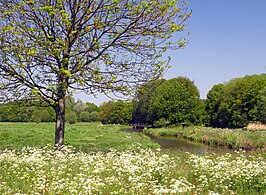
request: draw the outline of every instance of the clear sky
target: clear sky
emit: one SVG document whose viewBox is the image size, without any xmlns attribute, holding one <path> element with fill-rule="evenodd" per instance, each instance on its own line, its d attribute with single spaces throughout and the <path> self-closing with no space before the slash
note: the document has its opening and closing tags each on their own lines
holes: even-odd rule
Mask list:
<svg viewBox="0 0 266 195">
<path fill-rule="evenodd" d="M 165 53 L 172 58 L 171 62 L 172 68 L 165 73 L 165 80 L 179 76 L 185 76 L 194 81 L 200 92 L 202 98 L 206 98 L 207 93 L 215 84 L 227 82 L 233 78 L 242 77 L 246 75 L 266 73 L 266 0 L 189 0 L 192 11 L 192 17 L 187 21 L 186 26 L 190 34 L 188 38 L 190 39 L 189 44 L 185 49 L 172 51 Z M 76 94 L 74 98 L 79 99 L 85 102 L 92 102 L 98 105 L 110 99 L 100 95 L 96 98 L 82 94 Z"/>
</svg>

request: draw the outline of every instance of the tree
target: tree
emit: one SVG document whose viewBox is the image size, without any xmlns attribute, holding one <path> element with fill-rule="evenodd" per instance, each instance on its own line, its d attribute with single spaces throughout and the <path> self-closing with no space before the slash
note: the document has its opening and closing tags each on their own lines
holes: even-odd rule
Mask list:
<svg viewBox="0 0 266 195">
<path fill-rule="evenodd" d="M 94 122 L 99 121 L 99 112 L 97 112 L 93 111 L 93 112 L 84 111 L 80 113 L 80 121 L 83 122 Z"/>
<path fill-rule="evenodd" d="M 76 104 L 75 100 L 73 96 L 67 96 L 65 100 L 65 104 L 66 108 L 68 108 L 73 111 L 74 109 L 75 104 Z"/>
<path fill-rule="evenodd" d="M 186 5 L 187 1 L 165 0 L 101 0 L 97 1 L 89 0 L 52 0 L 48 1 L 40 0 L 0 0 L 0 57 L 1 99 L 41 99 L 44 103 L 53 107 L 56 114 L 55 144 L 64 145 L 65 111 L 65 98 L 73 90 L 81 90 L 89 94 L 93 94 L 98 92 L 106 94 L 110 93 L 127 95 L 140 83 L 159 77 L 167 67 L 167 61 L 158 60 L 167 49 L 177 49 L 186 45 L 186 40 L 181 38 L 177 43 L 171 43 L 173 33 L 185 30 L 184 23 L 191 14 Z"/>
<path fill-rule="evenodd" d="M 35 108 L 32 114 L 31 121 L 38 122 L 49 122 L 53 121 L 53 117 L 52 117 L 51 113 L 49 113 L 48 109 L 44 108 Z"/>
<path fill-rule="evenodd" d="M 115 102 L 113 101 L 106 102 L 101 106 L 100 117 L 101 122 L 105 124 L 126 124 L 126 125 L 130 123 L 132 118 L 132 102 L 122 101 L 123 100 L 119 100 Z"/>
<path fill-rule="evenodd" d="M 77 114 L 78 118 L 80 117 L 80 113 L 86 110 L 87 106 L 88 107 L 86 103 L 84 103 L 80 100 L 78 100 L 75 104 L 73 108 L 73 111 Z"/>
<path fill-rule="evenodd" d="M 84 110 L 90 113 L 93 112 L 99 112 L 99 107 L 93 103 L 87 102 L 86 101 L 87 108 Z"/>
<path fill-rule="evenodd" d="M 194 124 L 202 124 L 202 116 L 204 112 L 203 102 L 201 101 L 198 89 L 192 81 L 185 77 L 176 77 L 178 78 L 171 79 L 164 82 L 157 88 L 155 93 L 150 102 L 150 113 L 149 117 L 153 124 L 158 124 L 162 125 L 162 123 L 170 125 L 180 125 L 181 123 Z"/>
<path fill-rule="evenodd" d="M 100 120 L 103 124 L 107 124 L 110 123 L 109 116 L 113 108 L 114 101 L 107 101 L 109 102 L 104 102 L 100 107 L 100 111 L 99 116 Z"/>
<path fill-rule="evenodd" d="M 214 85 L 210 91 L 208 92 L 206 101 L 205 102 L 205 108 L 207 113 L 208 121 L 208 125 L 215 127 L 221 126 L 218 123 L 217 113 L 221 102 L 221 94 L 224 87 L 224 85 L 222 84 L 216 84 L 218 85 Z"/>
<path fill-rule="evenodd" d="M 65 118 L 66 122 L 68 122 L 70 124 L 75 124 L 76 123 L 78 119 L 77 120 L 78 117 L 76 113 L 69 108 L 66 108 L 65 114 Z"/>
<path fill-rule="evenodd" d="M 28 107 L 23 105 L 25 105 L 25 101 L 16 101 L 12 102 L 9 102 L 5 104 L 2 104 L 0 108 L 0 117 L 2 122 L 25 122 L 30 121 L 31 117 L 32 117 L 33 107 Z"/>
<path fill-rule="evenodd" d="M 261 123 L 266 124 L 266 87 L 263 87 L 265 88 L 261 90 L 259 96 L 258 110 L 258 117 L 259 115 L 258 119 Z"/>
<path fill-rule="evenodd" d="M 132 120 L 134 123 L 148 123 L 149 121 L 148 119 L 150 107 L 150 101 L 156 90 L 158 86 L 164 82 L 166 80 L 153 80 L 155 81 L 150 81 L 138 87 L 132 103 L 133 103 L 133 107 Z"/>
<path fill-rule="evenodd" d="M 240 128 L 244 127 L 251 121 L 263 121 L 264 106 L 263 108 L 264 103 L 263 103 L 265 96 L 263 91 L 266 85 L 266 74 L 262 74 L 260 75 L 252 75 L 246 76 L 242 78 L 237 78 L 233 79 L 226 83 L 221 92 L 220 102 L 218 108 L 217 113 L 212 113 L 217 116 L 217 126 L 219 127 Z"/>
<path fill-rule="evenodd" d="M 109 115 L 109 123 L 118 124 L 123 124 L 127 125 L 131 122 L 132 116 L 132 102 L 122 101 L 123 100 L 119 100 L 115 102 L 114 102 L 112 106 L 112 109 Z"/>
</svg>

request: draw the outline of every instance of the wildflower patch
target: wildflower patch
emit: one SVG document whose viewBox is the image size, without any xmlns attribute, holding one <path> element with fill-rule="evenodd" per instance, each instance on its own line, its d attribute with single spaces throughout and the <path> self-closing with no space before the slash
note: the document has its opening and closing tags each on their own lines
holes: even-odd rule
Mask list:
<svg viewBox="0 0 266 195">
<path fill-rule="evenodd" d="M 129 150 L 122 152 L 118 152 L 114 150 L 107 153 L 93 153 L 89 154 L 81 152 L 76 152 L 69 147 L 65 147 L 60 150 L 53 150 L 48 147 L 41 149 L 27 147 L 22 149 L 20 152 L 7 150 L 3 151 L 0 155 L 1 174 L 0 177 L 0 194 L 87 194 L 152 194 L 171 193 L 189 192 L 193 190 L 194 186 L 188 182 L 185 178 L 172 178 L 170 170 L 176 170 L 175 161 L 167 155 L 162 155 L 155 151 L 148 149 Z"/>
</svg>

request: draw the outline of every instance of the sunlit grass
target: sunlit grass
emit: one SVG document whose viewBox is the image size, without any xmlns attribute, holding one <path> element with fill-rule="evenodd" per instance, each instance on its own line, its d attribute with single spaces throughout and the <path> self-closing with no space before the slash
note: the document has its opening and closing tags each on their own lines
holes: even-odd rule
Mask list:
<svg viewBox="0 0 266 195">
<path fill-rule="evenodd" d="M 76 124 L 67 124 L 65 131 L 65 141 L 66 145 L 74 146 L 78 150 L 87 151 L 85 152 L 94 151 L 107 151 L 112 148 L 119 150 L 124 150 L 130 146 L 134 143 L 139 143 L 144 148 L 150 147 L 155 148 L 159 147 L 158 145 L 153 143 L 147 136 L 135 133 L 129 133 L 119 131 L 128 126 L 116 125 L 103 125 L 100 123 L 78 123 Z M 6 149 L 4 148 L 15 149 L 20 148 L 24 146 L 37 147 L 43 147 L 49 144 L 54 145 L 54 139 L 55 123 L 0 123 L 0 149 Z"/>
</svg>

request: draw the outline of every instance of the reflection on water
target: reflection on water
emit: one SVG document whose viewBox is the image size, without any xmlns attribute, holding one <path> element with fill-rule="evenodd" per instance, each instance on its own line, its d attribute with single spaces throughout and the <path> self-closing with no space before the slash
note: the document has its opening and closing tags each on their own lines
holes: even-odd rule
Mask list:
<svg viewBox="0 0 266 195">
<path fill-rule="evenodd" d="M 200 153 L 224 153 L 231 152 L 233 151 L 225 147 L 211 147 L 207 145 L 195 142 L 190 141 L 181 137 L 166 136 L 162 136 L 156 137 L 151 135 L 145 134 L 145 135 L 149 136 L 154 143 L 158 143 L 161 147 L 162 149 L 173 150 L 177 150 L 181 152 Z M 142 130 L 136 129 L 128 129 L 126 130 L 122 130 L 125 132 L 130 132 L 128 133 L 137 132 L 142 133 Z"/>
</svg>

